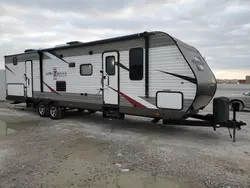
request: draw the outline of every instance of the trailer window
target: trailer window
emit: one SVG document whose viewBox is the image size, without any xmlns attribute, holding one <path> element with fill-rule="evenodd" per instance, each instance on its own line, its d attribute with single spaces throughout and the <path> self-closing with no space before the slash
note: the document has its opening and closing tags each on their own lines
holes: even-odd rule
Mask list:
<svg viewBox="0 0 250 188">
<path fill-rule="evenodd" d="M 93 72 L 93 68 L 92 64 L 84 64 L 80 65 L 80 75 L 83 76 L 91 76 Z"/>
<path fill-rule="evenodd" d="M 61 91 L 66 92 L 66 82 L 64 81 L 57 81 L 56 84 L 56 89 L 57 91 Z"/>
<path fill-rule="evenodd" d="M 143 78 L 143 49 L 141 48 L 132 48 L 134 49 L 130 49 L 129 54 L 129 72 L 130 80 L 142 80 Z"/>
<path fill-rule="evenodd" d="M 106 73 L 109 75 L 115 75 L 115 57 L 113 56 L 107 56 L 106 59 Z"/>
<path fill-rule="evenodd" d="M 15 67 L 18 63 L 18 61 L 17 57 L 13 57 L 13 64 Z"/>
</svg>

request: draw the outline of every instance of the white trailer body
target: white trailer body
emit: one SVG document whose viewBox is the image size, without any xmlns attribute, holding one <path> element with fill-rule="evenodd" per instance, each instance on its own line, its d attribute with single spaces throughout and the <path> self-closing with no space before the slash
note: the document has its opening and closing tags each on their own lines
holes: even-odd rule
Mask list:
<svg viewBox="0 0 250 188">
<path fill-rule="evenodd" d="M 53 48 L 29 51 L 25 53 L 5 56 L 7 96 L 6 99 L 18 102 L 24 102 L 37 104 L 42 103 L 46 106 L 55 104 L 61 108 L 68 108 L 85 109 L 99 111 L 103 111 L 104 116 L 108 116 L 114 114 L 118 116 L 128 114 L 155 118 L 172 119 L 184 119 L 196 113 L 210 102 L 216 91 L 216 80 L 212 72 L 206 62 L 197 49 L 178 40 L 163 32 L 145 32 L 142 33 L 87 43 L 71 43 L 66 46 L 62 46 Z"/>
</svg>

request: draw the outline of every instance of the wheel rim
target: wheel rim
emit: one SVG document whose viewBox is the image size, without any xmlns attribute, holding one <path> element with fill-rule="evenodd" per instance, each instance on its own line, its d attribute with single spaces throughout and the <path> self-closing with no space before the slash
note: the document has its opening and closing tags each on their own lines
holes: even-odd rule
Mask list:
<svg viewBox="0 0 250 188">
<path fill-rule="evenodd" d="M 50 113 L 52 117 L 56 117 L 57 113 L 57 108 L 53 106 L 50 108 Z"/>
<path fill-rule="evenodd" d="M 45 113 L 45 106 L 44 105 L 40 105 L 39 108 L 39 113 L 42 115 L 46 114 Z"/>
<path fill-rule="evenodd" d="M 233 110 L 232 104 L 235 103 L 239 103 L 239 111 L 242 111 L 243 110 L 243 106 L 241 102 L 232 102 L 230 105 L 230 110 Z"/>
</svg>

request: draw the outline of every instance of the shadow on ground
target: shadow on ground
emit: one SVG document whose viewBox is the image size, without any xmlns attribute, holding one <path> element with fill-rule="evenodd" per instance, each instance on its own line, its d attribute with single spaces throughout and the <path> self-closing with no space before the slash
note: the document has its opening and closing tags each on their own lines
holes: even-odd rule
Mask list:
<svg viewBox="0 0 250 188">
<path fill-rule="evenodd" d="M 195 140 L 196 139 L 216 139 L 220 137 L 216 134 L 214 134 L 213 128 L 205 127 L 192 127 L 172 125 L 163 125 L 162 122 L 156 123 L 158 124 L 151 123 L 152 118 L 144 118 L 132 116 L 125 116 L 125 120 L 117 120 L 103 119 L 101 113 L 92 114 L 75 112 L 71 111 L 66 113 L 65 114 L 65 119 L 72 119 L 86 123 L 94 124 L 96 126 L 111 130 L 111 132 L 119 131 L 121 130 L 126 131 L 130 131 L 138 133 L 142 133 L 148 135 L 155 135 L 163 137 L 171 136 L 180 137 L 185 139 L 186 136 L 187 140 L 190 137 Z"/>
<path fill-rule="evenodd" d="M 124 120 L 107 119 L 103 119 L 102 114 L 98 112 L 94 114 L 92 114 L 74 111 L 65 112 L 64 120 L 73 120 L 79 123 L 87 124 L 99 127 L 109 132 L 129 131 L 131 132 L 144 134 L 146 136 L 155 136 L 163 138 L 165 137 L 184 140 L 201 140 L 205 141 L 214 140 L 225 139 L 229 141 L 231 140 L 227 134 L 222 135 L 217 132 L 214 132 L 212 126 L 211 128 L 207 127 L 193 127 L 187 126 L 167 125 L 163 125 L 162 122 L 156 123 L 158 124 L 151 123 L 152 118 L 145 118 L 133 116 L 125 116 Z M 33 115 L 38 116 L 34 109 L 26 108 L 15 108 L 15 110 L 20 111 L 25 111 Z M 223 131 L 227 132 L 227 129 L 223 129 Z"/>
</svg>

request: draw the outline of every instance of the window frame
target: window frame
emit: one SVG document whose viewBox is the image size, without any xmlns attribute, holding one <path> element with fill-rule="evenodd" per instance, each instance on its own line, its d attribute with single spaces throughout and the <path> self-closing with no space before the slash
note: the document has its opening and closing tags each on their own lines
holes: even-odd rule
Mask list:
<svg viewBox="0 0 250 188">
<path fill-rule="evenodd" d="M 144 63 L 145 65 L 144 60 L 144 49 L 141 47 L 137 47 L 135 48 L 131 48 L 129 51 L 129 71 L 130 69 L 129 75 L 129 79 L 132 81 L 142 81 L 144 78 L 144 73 L 145 75 L 144 70 Z M 132 62 L 131 57 L 132 59 L 131 54 L 132 52 L 131 51 L 136 49 L 140 49 L 142 52 L 142 74 L 139 79 L 131 79 L 131 60 Z"/>
<path fill-rule="evenodd" d="M 106 72 L 108 76 L 115 76 L 116 74 L 116 67 L 115 66 L 116 66 L 114 63 L 114 69 L 114 74 L 109 74 L 107 71 L 107 61 L 108 63 L 107 59 L 109 58 L 113 58 L 114 60 L 114 62 L 115 64 L 116 63 L 115 58 L 115 56 L 113 55 L 109 55 L 111 56 L 106 56 L 105 59 L 105 72 Z"/>
<path fill-rule="evenodd" d="M 87 64 L 81 64 L 79 67 L 79 71 L 81 76 L 91 76 L 93 73 L 93 65 L 89 63 Z M 84 66 L 88 66 L 91 65 L 91 74 L 82 74 L 81 69 L 82 71 L 81 67 Z"/>
</svg>

